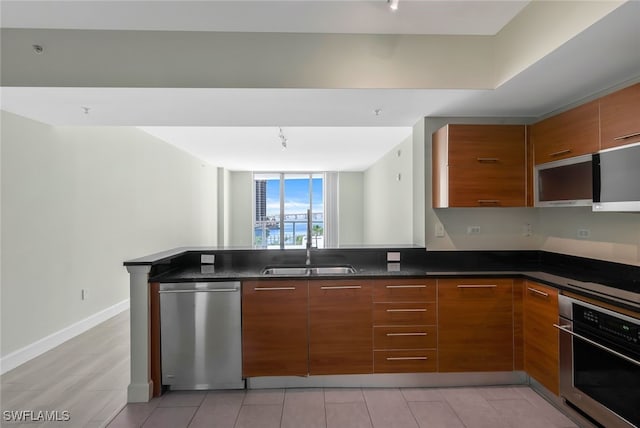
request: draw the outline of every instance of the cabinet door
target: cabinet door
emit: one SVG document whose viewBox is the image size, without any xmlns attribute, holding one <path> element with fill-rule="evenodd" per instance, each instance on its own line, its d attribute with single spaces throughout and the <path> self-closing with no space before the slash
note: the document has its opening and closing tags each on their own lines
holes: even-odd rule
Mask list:
<svg viewBox="0 0 640 428">
<path fill-rule="evenodd" d="M 242 288 L 243 373 L 244 377 L 261 376 L 280 376 L 289 375 L 304 376 L 308 374 L 308 294 L 307 281 L 245 281 Z"/>
<path fill-rule="evenodd" d="M 366 281 L 344 280 L 329 281 L 319 280 L 309 282 L 309 373 L 313 375 L 336 374 L 360 374 L 373 373 L 372 291 L 370 284 Z"/>
<path fill-rule="evenodd" d="M 439 372 L 491 371 L 512 371 L 514 367 L 513 334 L 513 312 L 512 297 L 513 281 L 509 279 L 447 279 L 438 281 L 438 332 Z"/>
<path fill-rule="evenodd" d="M 640 142 L 640 83 L 634 85 L 611 94 L 600 99 L 600 117 L 601 149 L 609 148 L 633 143 Z"/>
<path fill-rule="evenodd" d="M 524 125 L 447 125 L 446 130 L 435 133 L 433 139 L 433 193 L 434 207 L 522 206 L 526 206 L 525 161 L 526 154 Z"/>
<path fill-rule="evenodd" d="M 556 289 L 533 282 L 527 280 L 524 295 L 524 345 L 525 371 L 549 390 L 557 395 L 559 391 L 559 337 L 558 330 L 552 325 L 558 322 L 558 293 Z"/>
<path fill-rule="evenodd" d="M 593 153 L 599 150 L 599 102 L 595 100 L 531 125 L 531 141 L 533 145 L 535 165 L 580 155 Z"/>
</svg>

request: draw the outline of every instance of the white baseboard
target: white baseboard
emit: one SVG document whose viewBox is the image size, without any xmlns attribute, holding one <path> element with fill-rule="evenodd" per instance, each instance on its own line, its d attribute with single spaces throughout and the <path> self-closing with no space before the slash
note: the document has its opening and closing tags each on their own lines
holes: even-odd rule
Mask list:
<svg viewBox="0 0 640 428">
<path fill-rule="evenodd" d="M 3 374 L 50 350 L 72 338 L 88 330 L 122 312 L 129 309 L 129 298 L 92 315 L 22 348 L 15 351 L 5 356 L 0 359 L 0 374 Z"/>
</svg>

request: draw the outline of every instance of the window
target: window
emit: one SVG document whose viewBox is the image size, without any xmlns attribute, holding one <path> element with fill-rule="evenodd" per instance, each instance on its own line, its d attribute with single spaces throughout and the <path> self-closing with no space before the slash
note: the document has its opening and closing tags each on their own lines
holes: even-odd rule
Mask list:
<svg viewBox="0 0 640 428">
<path fill-rule="evenodd" d="M 311 245 L 316 248 L 325 248 L 325 242 L 324 183 L 324 174 L 314 173 L 255 173 L 254 178 L 254 248 L 306 248 L 308 212 L 311 212 Z"/>
</svg>

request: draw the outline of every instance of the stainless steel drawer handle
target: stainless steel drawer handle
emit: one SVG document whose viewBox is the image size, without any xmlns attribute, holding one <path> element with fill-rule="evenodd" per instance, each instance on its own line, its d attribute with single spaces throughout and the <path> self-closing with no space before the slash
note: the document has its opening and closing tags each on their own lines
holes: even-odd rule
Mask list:
<svg viewBox="0 0 640 428">
<path fill-rule="evenodd" d="M 545 297 L 549 297 L 549 294 L 545 292 L 538 290 L 534 288 L 528 287 L 527 289 L 532 292 L 537 294 L 538 295 L 547 298 Z"/>
<path fill-rule="evenodd" d="M 162 290 L 158 291 L 158 293 L 162 294 L 166 294 L 189 293 L 196 293 L 223 292 L 238 292 L 240 288 L 232 288 L 230 289 L 206 289 L 200 290 L 196 289 L 184 290 Z"/>
<path fill-rule="evenodd" d="M 425 312 L 428 310 L 425 308 L 414 308 L 416 309 L 410 308 L 412 309 L 388 309 L 385 311 L 390 312 Z"/>
<path fill-rule="evenodd" d="M 478 157 L 477 160 L 479 162 L 498 162 L 499 160 L 499 158 L 488 158 Z"/>
<path fill-rule="evenodd" d="M 359 285 L 354 285 L 356 286 L 321 286 L 321 289 L 324 290 L 334 290 L 353 289 L 359 289 L 363 288 Z"/>
<path fill-rule="evenodd" d="M 616 356 L 634 364 L 640 366 L 640 361 L 638 361 L 614 350 L 607 347 L 599 343 L 572 331 L 570 325 L 563 325 L 553 324 L 554 327 L 561 331 L 586 342 L 592 345 Z"/>
<path fill-rule="evenodd" d="M 414 357 L 387 357 L 386 360 L 389 361 L 396 361 L 415 360 L 420 360 L 425 361 L 423 360 L 428 360 L 428 357 L 424 356 L 418 356 Z"/>
<path fill-rule="evenodd" d="M 253 291 L 271 291 L 290 290 L 296 290 L 296 287 L 257 287 L 253 289 L 255 290 Z"/>
<path fill-rule="evenodd" d="M 571 149 L 566 149 L 556 152 L 550 153 L 550 156 L 557 156 L 569 153 L 571 152 Z"/>
<path fill-rule="evenodd" d="M 498 286 L 494 284 L 460 284 L 456 286 L 458 287 L 456 288 L 467 289 L 465 288 L 476 289 L 491 288 L 495 288 Z"/>
<path fill-rule="evenodd" d="M 623 140 L 631 138 L 638 136 L 640 136 L 640 132 L 635 132 L 637 133 L 634 133 L 622 136 L 616 137 L 615 136 L 614 140 Z"/>
<path fill-rule="evenodd" d="M 428 286 L 424 285 L 387 285 L 386 288 L 389 289 L 401 289 L 420 288 L 425 288 Z"/>
<path fill-rule="evenodd" d="M 425 332 L 417 332 L 413 333 L 410 332 L 406 333 L 387 333 L 386 335 L 390 337 L 397 336 L 425 336 L 429 335 Z"/>
</svg>

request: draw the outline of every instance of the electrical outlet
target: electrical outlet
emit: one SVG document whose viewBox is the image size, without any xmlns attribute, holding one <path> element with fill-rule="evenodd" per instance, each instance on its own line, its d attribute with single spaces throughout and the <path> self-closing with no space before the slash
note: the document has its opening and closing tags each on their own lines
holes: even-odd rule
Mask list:
<svg viewBox="0 0 640 428">
<path fill-rule="evenodd" d="M 524 224 L 523 227 L 522 232 L 523 236 L 528 237 L 530 237 L 532 234 L 532 228 L 531 224 Z"/>
<path fill-rule="evenodd" d="M 588 229 L 578 229 L 577 233 L 577 237 L 580 239 L 586 239 L 590 237 L 590 230 Z"/>
<path fill-rule="evenodd" d="M 467 229 L 467 234 L 472 235 L 476 235 L 481 233 L 481 229 L 480 226 L 468 226 Z"/>
<path fill-rule="evenodd" d="M 440 223 L 436 223 L 435 228 L 435 236 L 439 238 L 443 238 L 445 235 L 445 231 L 444 226 Z"/>
</svg>

